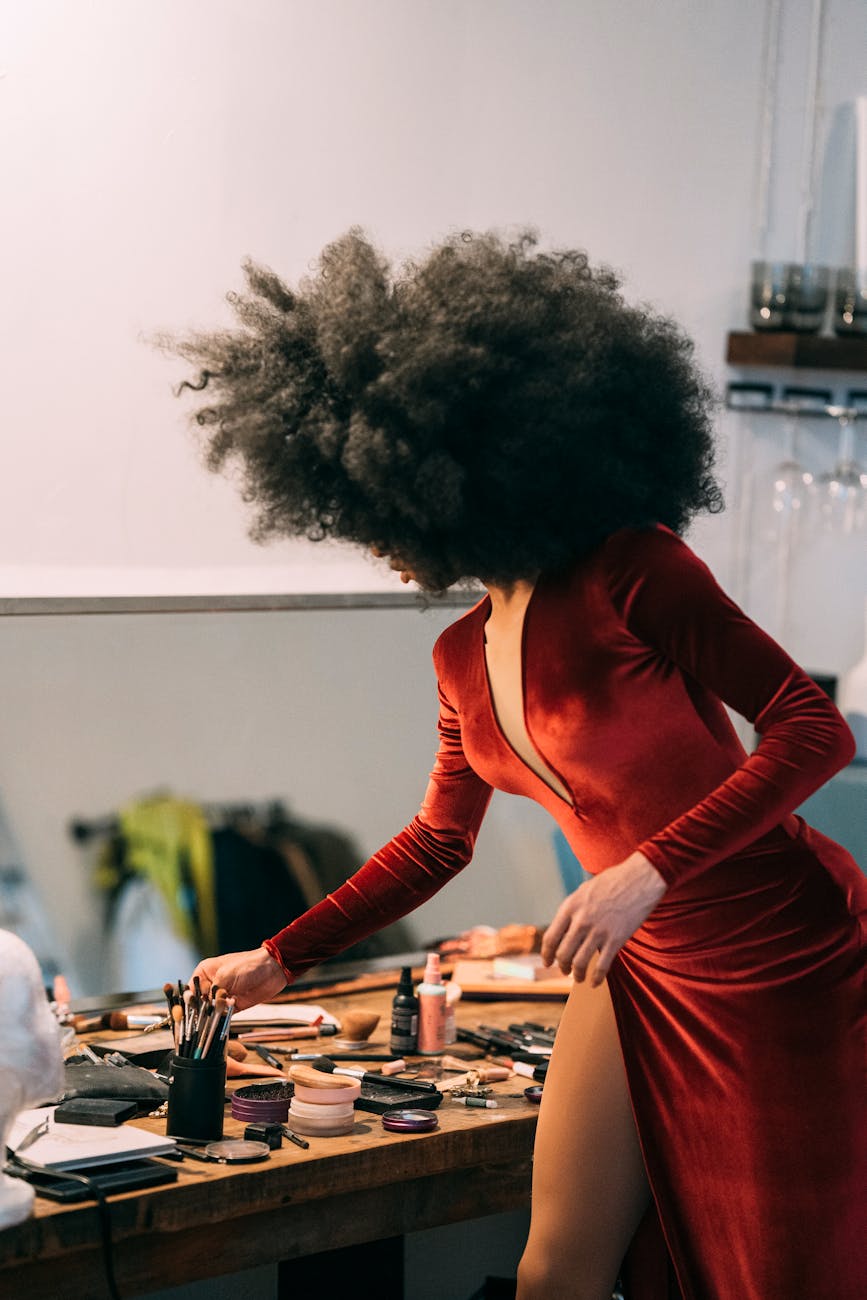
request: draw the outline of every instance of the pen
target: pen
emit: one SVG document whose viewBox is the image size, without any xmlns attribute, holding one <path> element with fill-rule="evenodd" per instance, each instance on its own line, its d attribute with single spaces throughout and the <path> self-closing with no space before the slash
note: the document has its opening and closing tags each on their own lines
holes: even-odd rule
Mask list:
<svg viewBox="0 0 867 1300">
<path fill-rule="evenodd" d="M 309 1142 L 302 1138 L 285 1125 L 281 1125 L 281 1129 L 285 1137 L 298 1146 L 304 1149 L 309 1149 Z"/>
</svg>

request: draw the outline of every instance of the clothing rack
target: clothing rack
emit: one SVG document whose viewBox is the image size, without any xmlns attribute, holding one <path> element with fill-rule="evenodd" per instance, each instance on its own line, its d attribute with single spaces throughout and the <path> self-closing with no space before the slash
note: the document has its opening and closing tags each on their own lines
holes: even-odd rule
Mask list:
<svg viewBox="0 0 867 1300">
<path fill-rule="evenodd" d="M 261 802 L 204 802 L 197 805 L 208 821 L 215 825 L 225 823 L 232 825 L 247 822 L 254 822 L 266 829 L 292 823 L 291 819 L 284 803 L 278 799 Z M 116 816 L 92 819 L 72 818 L 68 826 L 69 835 L 76 843 L 83 844 L 95 839 L 110 838 L 121 834 L 121 824 Z"/>
</svg>

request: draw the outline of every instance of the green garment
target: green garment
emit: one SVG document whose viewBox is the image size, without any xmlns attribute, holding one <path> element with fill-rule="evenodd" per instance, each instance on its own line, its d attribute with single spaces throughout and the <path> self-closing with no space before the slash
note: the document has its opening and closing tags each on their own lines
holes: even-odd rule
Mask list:
<svg viewBox="0 0 867 1300">
<path fill-rule="evenodd" d="M 212 842 L 210 829 L 200 806 L 166 795 L 156 795 L 123 807 L 118 816 L 122 852 L 118 861 L 117 845 L 105 844 L 96 867 L 96 883 L 105 890 L 114 890 L 124 876 L 131 873 L 146 879 L 156 888 L 166 904 L 174 932 L 205 954 L 217 951 L 217 922 Z"/>
</svg>

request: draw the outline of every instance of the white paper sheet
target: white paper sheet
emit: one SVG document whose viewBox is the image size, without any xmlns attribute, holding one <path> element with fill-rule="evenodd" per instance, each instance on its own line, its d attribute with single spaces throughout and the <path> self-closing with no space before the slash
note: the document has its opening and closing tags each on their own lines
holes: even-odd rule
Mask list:
<svg viewBox="0 0 867 1300">
<path fill-rule="evenodd" d="M 13 1122 L 8 1139 L 8 1146 L 14 1150 L 32 1129 L 48 1116 L 49 1131 L 30 1145 L 21 1153 L 24 1158 L 57 1170 L 78 1169 L 119 1161 L 156 1156 L 172 1151 L 176 1145 L 173 1139 L 148 1131 L 130 1122 L 114 1127 L 53 1123 L 55 1106 L 20 1111 Z"/>
<path fill-rule="evenodd" d="M 323 1024 L 339 1026 L 339 1021 L 321 1006 L 295 1003 L 281 1003 L 277 1004 L 261 1004 L 233 1013 L 231 1027 L 258 1025 L 284 1025 L 293 1021 L 311 1025 L 318 1020 Z"/>
</svg>

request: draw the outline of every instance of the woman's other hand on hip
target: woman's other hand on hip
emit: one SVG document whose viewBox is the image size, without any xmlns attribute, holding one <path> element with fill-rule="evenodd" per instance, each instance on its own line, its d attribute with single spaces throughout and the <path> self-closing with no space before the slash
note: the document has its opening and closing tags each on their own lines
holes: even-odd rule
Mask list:
<svg viewBox="0 0 867 1300">
<path fill-rule="evenodd" d="M 607 975 L 618 951 L 650 914 L 668 888 L 660 874 L 643 854 L 636 852 L 619 864 L 605 870 L 584 883 L 564 900 L 543 937 L 541 951 L 544 961 L 550 965 L 556 963 L 564 974 L 572 973 L 578 982 L 585 980 L 591 959 L 598 954 L 591 980 L 592 986 L 598 986 Z"/>
</svg>

